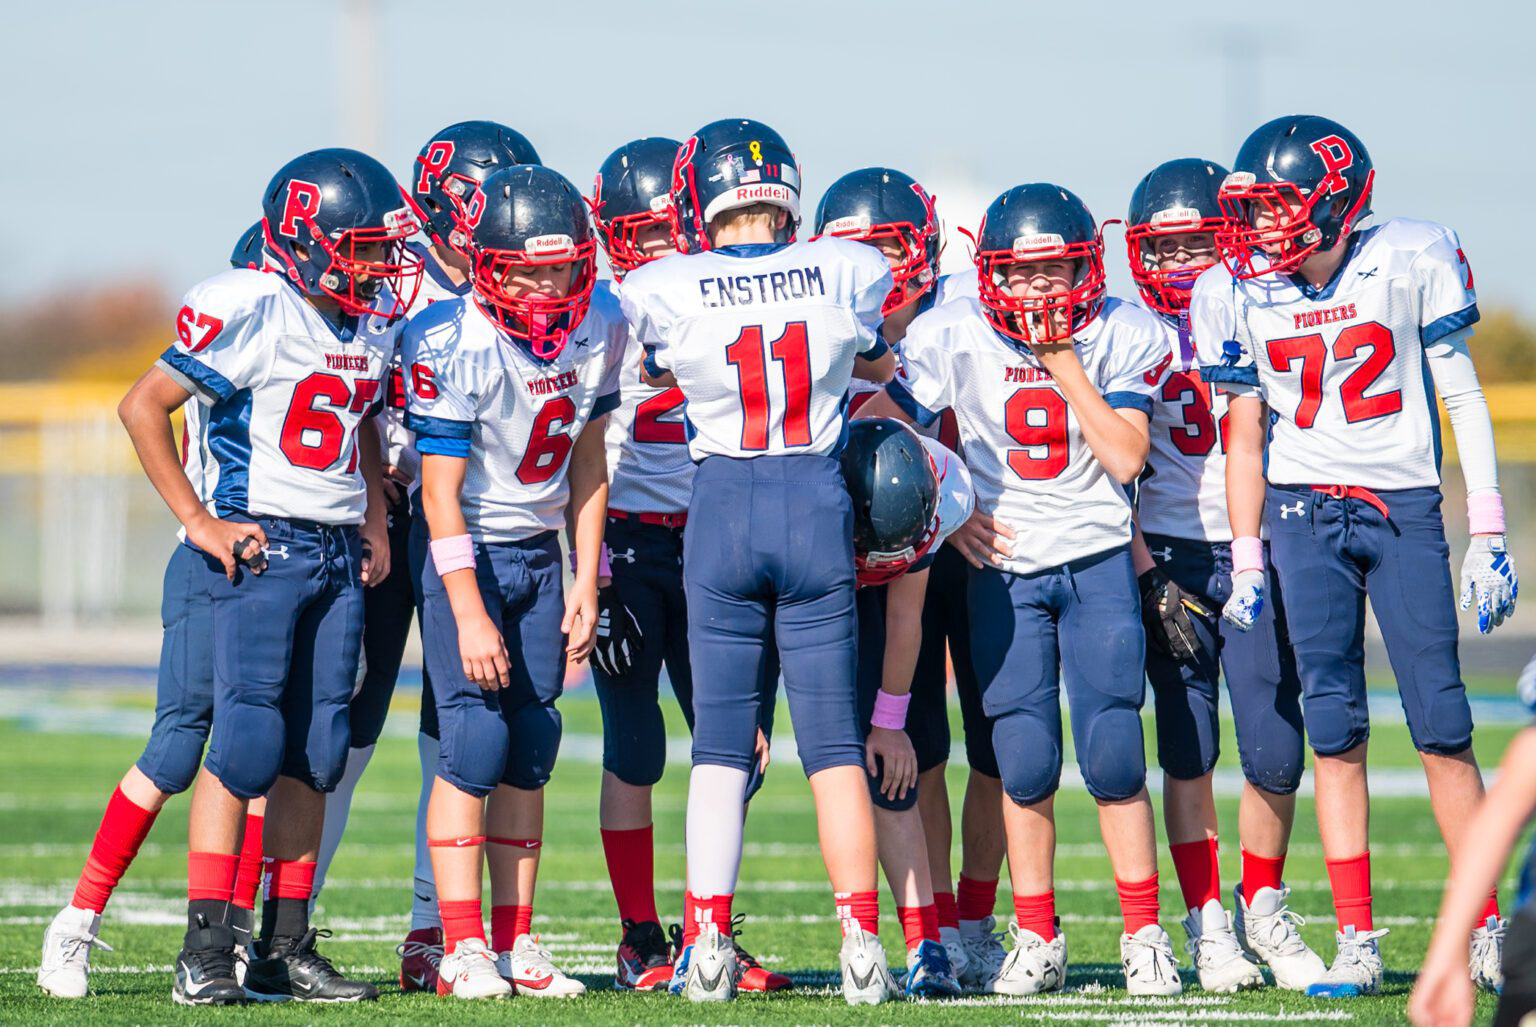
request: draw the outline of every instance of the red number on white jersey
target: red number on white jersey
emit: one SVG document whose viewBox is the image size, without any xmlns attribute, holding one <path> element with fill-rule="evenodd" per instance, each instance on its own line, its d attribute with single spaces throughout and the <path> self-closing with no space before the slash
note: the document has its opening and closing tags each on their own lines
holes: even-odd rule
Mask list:
<svg viewBox="0 0 1536 1027">
<path fill-rule="evenodd" d="M 725 350 L 727 362 L 737 368 L 743 406 L 742 449 L 759 451 L 767 449 L 770 408 L 767 380 L 767 360 L 763 348 L 763 328 L 759 324 L 742 327 L 739 337 Z M 787 406 L 783 421 L 784 444 L 789 447 L 810 445 L 811 437 L 809 421 L 810 393 L 809 345 L 806 322 L 790 322 L 769 348 L 773 360 L 782 365 Z"/>
<path fill-rule="evenodd" d="M 1018 389 L 1005 403 L 1005 427 L 1009 436 L 1023 448 L 1008 450 L 1007 464 L 1021 479 L 1040 480 L 1055 478 L 1069 463 L 1067 425 L 1067 407 L 1064 398 L 1052 389 L 1040 388 Z"/>
<path fill-rule="evenodd" d="M 527 485 L 540 484 L 553 478 L 564 465 L 575 442 L 569 431 L 576 421 L 575 404 L 569 397 L 561 396 L 547 401 L 534 419 L 526 452 L 516 471 L 517 480 Z"/>
<path fill-rule="evenodd" d="M 1390 364 L 1395 355 L 1395 341 L 1389 328 L 1377 322 L 1365 322 L 1347 327 L 1340 332 L 1331 348 L 1335 360 L 1352 360 L 1362 348 L 1370 348 L 1369 356 L 1340 384 L 1340 394 L 1347 423 L 1357 423 L 1399 412 L 1402 408 L 1401 390 L 1393 390 L 1374 396 L 1364 395 Z M 1303 429 L 1313 427 L 1322 403 L 1322 386 L 1328 351 L 1321 333 L 1269 341 L 1267 349 L 1271 365 L 1277 372 L 1288 373 L 1299 357 L 1302 396 L 1294 415 L 1294 424 Z"/>
</svg>

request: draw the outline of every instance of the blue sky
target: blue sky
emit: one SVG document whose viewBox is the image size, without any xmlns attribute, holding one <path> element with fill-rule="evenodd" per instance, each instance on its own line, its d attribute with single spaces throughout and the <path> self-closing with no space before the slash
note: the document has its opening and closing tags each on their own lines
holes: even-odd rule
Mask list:
<svg viewBox="0 0 1536 1027">
<path fill-rule="evenodd" d="M 1344 122 L 1364 140 L 1377 164 L 1377 213 L 1439 220 L 1459 230 L 1485 306 L 1514 306 L 1536 319 L 1536 290 L 1529 288 L 1530 170 L 1536 166 L 1536 75 L 1529 49 L 1536 18 L 1529 4 L 1419 1 L 1288 6 L 1190 0 L 1178 4 L 781 0 L 769 4 L 633 2 L 447 4 L 373 0 L 373 47 L 363 44 L 347 11 L 368 0 L 264 0 L 258 3 L 31 3 L 7 9 L 8 58 L 0 67 L 6 151 L 0 178 L 12 206 L 0 230 L 0 300 L 11 301 L 80 280 L 151 274 L 174 293 L 221 268 L 239 232 L 258 216 L 259 194 L 274 170 L 297 152 L 328 145 L 366 145 L 403 179 L 415 153 L 437 127 L 469 117 L 501 120 L 528 135 L 548 163 L 587 190 L 600 159 L 625 139 L 654 134 L 681 136 L 717 116 L 755 116 L 780 130 L 804 165 L 807 210 L 837 175 L 862 165 L 887 164 L 909 171 L 935 191 L 945 222 L 972 226 L 990 197 L 1015 183 L 1050 179 L 1079 192 L 1100 219 L 1121 216 L 1137 178 L 1164 159 L 1195 154 L 1228 163 L 1248 129 L 1280 113 L 1322 113 Z M 1111 231 L 1110 262 L 1117 291 L 1129 289 L 1118 232 Z M 965 259 L 964 240 L 952 231 L 946 266 Z M 356 55 L 373 53 L 371 74 Z"/>
</svg>

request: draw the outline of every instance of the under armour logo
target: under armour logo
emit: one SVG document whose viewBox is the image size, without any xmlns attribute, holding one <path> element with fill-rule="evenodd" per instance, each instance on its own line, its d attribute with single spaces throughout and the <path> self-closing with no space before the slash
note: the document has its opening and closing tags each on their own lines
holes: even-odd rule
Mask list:
<svg viewBox="0 0 1536 1027">
<path fill-rule="evenodd" d="M 276 557 L 284 559 L 288 559 L 288 546 L 285 544 L 276 546 L 270 545 L 261 551 L 269 558 Z"/>
<path fill-rule="evenodd" d="M 1367 279 L 1376 275 L 1379 270 L 1376 266 L 1367 270 L 1363 270 L 1357 273 L 1360 279 Z"/>
<path fill-rule="evenodd" d="M 635 551 L 632 547 L 622 552 L 619 552 L 610 550 L 610 561 L 622 561 L 632 564 L 636 562 Z"/>
<path fill-rule="evenodd" d="M 1150 550 L 1150 554 L 1155 557 L 1161 562 L 1165 563 L 1170 562 L 1173 554 L 1170 546 L 1166 546 L 1159 550 Z"/>
<path fill-rule="evenodd" d="M 1283 504 L 1280 506 L 1281 518 L 1283 521 L 1293 513 L 1299 517 L 1303 514 L 1305 508 L 1303 502 L 1297 501 L 1293 507 Z"/>
</svg>

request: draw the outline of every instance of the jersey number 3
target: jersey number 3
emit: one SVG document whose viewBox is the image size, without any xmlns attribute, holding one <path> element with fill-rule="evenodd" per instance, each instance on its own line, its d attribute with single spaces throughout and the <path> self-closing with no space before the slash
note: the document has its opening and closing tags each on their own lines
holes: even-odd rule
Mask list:
<svg viewBox="0 0 1536 1027">
<path fill-rule="evenodd" d="M 1346 422 L 1356 423 L 1397 413 L 1403 408 L 1400 389 L 1371 396 L 1364 395 L 1390 364 L 1396 354 L 1392 331 L 1378 322 L 1366 322 L 1350 326 L 1339 333 L 1332 347 L 1332 355 L 1337 360 L 1352 360 L 1363 348 L 1370 351 L 1360 365 L 1341 382 L 1339 390 Z M 1270 363 L 1277 372 L 1289 373 L 1295 360 L 1300 359 L 1301 398 L 1294 415 L 1294 424 L 1303 429 L 1313 427 L 1321 407 L 1325 364 L 1329 354 L 1321 334 L 1270 340 L 1267 347 Z"/>
<path fill-rule="evenodd" d="M 750 325 L 742 328 L 738 338 L 725 349 L 726 359 L 737 371 L 743 408 L 742 449 L 749 451 L 767 450 L 770 419 L 770 406 L 767 379 L 767 358 L 764 353 L 762 325 Z M 811 444 L 809 417 L 810 397 L 810 366 L 807 327 L 806 322 L 789 322 L 779 337 L 770 344 L 769 351 L 773 360 L 782 366 L 786 404 L 783 420 L 783 439 L 785 447 L 803 447 Z"/>
</svg>

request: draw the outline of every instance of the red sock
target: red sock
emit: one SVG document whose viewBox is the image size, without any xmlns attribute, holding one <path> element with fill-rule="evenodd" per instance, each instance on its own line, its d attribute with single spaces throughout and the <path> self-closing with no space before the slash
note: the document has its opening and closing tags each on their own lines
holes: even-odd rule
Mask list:
<svg viewBox="0 0 1536 1027">
<path fill-rule="evenodd" d="M 906 947 L 909 951 L 916 948 L 925 940 L 939 942 L 939 926 L 937 910 L 933 904 L 919 907 L 897 906 L 896 911 L 903 930 Z"/>
<path fill-rule="evenodd" d="M 531 905 L 493 905 L 491 909 L 491 945 L 498 952 L 511 950 L 517 938 L 524 934 L 531 933 L 531 925 L 533 910 Z"/>
<path fill-rule="evenodd" d="M 625 830 L 601 829 L 601 835 L 605 858 L 621 921 L 628 920 L 640 923 L 650 921 L 659 922 L 654 893 L 654 860 L 653 825 Z"/>
<path fill-rule="evenodd" d="M 1185 905 L 1191 911 L 1203 908 L 1207 902 L 1213 899 L 1220 901 L 1221 893 L 1217 838 L 1212 837 L 1187 843 L 1169 844 L 1170 851 Z"/>
<path fill-rule="evenodd" d="M 1144 926 L 1157 923 L 1159 914 L 1158 875 L 1154 874 L 1146 880 L 1135 882 L 1126 882 L 1116 878 L 1115 882 L 1121 906 L 1125 932 L 1133 935 Z"/>
<path fill-rule="evenodd" d="M 234 886 L 233 903 L 240 908 L 248 910 L 254 909 L 256 897 L 262 878 L 262 839 L 264 823 L 264 815 L 246 814 L 245 827 L 239 859 L 239 867 Z"/>
<path fill-rule="evenodd" d="M 934 892 L 934 899 L 940 928 L 958 928 L 958 915 L 955 895 L 951 892 Z"/>
<path fill-rule="evenodd" d="M 729 934 L 731 929 L 733 894 L 713 896 L 697 896 L 690 892 L 685 892 L 684 925 L 684 945 L 691 944 L 705 925 L 712 925 L 722 933 Z"/>
<path fill-rule="evenodd" d="M 270 860 L 272 868 L 266 898 L 293 899 L 308 901 L 312 896 L 314 879 L 317 866 L 316 862 L 311 860 Z"/>
<path fill-rule="evenodd" d="M 842 927 L 843 934 L 846 938 L 856 926 L 877 936 L 879 932 L 879 893 L 875 890 L 866 891 L 839 893 L 834 893 L 835 909 Z"/>
<path fill-rule="evenodd" d="M 1243 849 L 1241 853 L 1242 867 L 1241 885 L 1245 903 L 1251 903 L 1260 888 L 1268 887 L 1279 891 L 1283 884 L 1283 873 L 1286 857 L 1284 853 L 1279 857 L 1273 858 L 1258 856 Z"/>
<path fill-rule="evenodd" d="M 439 899 L 438 904 L 440 918 L 443 926 L 445 951 L 451 953 L 459 941 L 473 939 L 484 941 L 485 937 L 480 900 L 447 900 Z"/>
<path fill-rule="evenodd" d="M 188 851 L 188 901 L 206 900 L 220 902 L 229 902 L 233 892 L 239 860 L 237 855 L 231 854 Z"/>
<path fill-rule="evenodd" d="M 1048 943 L 1055 935 L 1055 912 L 1054 889 L 1038 895 L 1014 895 L 1015 920 L 1020 928 L 1031 931 Z"/>
<path fill-rule="evenodd" d="M 1500 916 L 1500 910 L 1496 888 L 1490 894 L 1486 904 L 1476 923 L 1476 926 L 1481 926 L 1485 924 L 1490 917 L 1497 918 Z"/>
<path fill-rule="evenodd" d="M 980 920 L 993 914 L 998 886 L 998 880 L 978 881 L 961 874 L 958 879 L 956 895 L 957 901 L 957 921 L 971 921 Z"/>
<path fill-rule="evenodd" d="M 1367 851 L 1358 856 L 1340 860 L 1325 860 L 1331 885 L 1338 927 L 1341 932 L 1348 926 L 1353 926 L 1358 931 L 1372 930 L 1370 855 Z"/>
<path fill-rule="evenodd" d="M 71 903 L 75 907 L 101 913 L 128 866 L 132 863 L 158 812 L 143 809 L 127 798 L 119 788 L 115 788 L 105 810 Z"/>
</svg>

